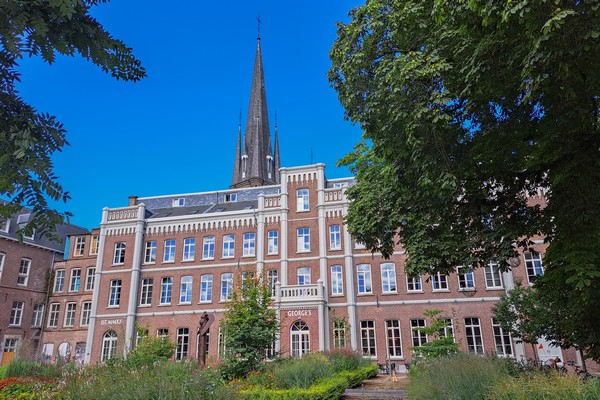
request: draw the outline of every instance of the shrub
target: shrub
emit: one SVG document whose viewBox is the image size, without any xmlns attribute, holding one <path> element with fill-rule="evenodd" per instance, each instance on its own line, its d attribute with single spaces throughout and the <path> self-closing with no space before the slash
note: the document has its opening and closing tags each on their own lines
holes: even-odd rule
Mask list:
<svg viewBox="0 0 600 400">
<path fill-rule="evenodd" d="M 345 390 L 348 388 L 348 382 L 342 377 L 334 377 L 330 378 L 322 379 L 309 388 L 295 388 L 286 390 L 280 389 L 273 389 L 269 390 L 261 389 L 255 389 L 244 391 L 243 395 L 245 399 L 256 400 L 336 400 L 340 399 Z"/>
<path fill-rule="evenodd" d="M 594 379 L 583 382 L 574 376 L 562 376 L 557 373 L 550 373 L 538 372 L 523 375 L 512 378 L 507 377 L 500 380 L 490 389 L 490 394 L 489 399 L 496 400 L 515 399 L 515 398 L 532 400 L 587 399 L 596 399 L 600 398 L 600 380 Z"/>
<path fill-rule="evenodd" d="M 73 366 L 69 364 L 66 364 L 62 366 L 51 365 L 44 365 L 40 363 L 23 359 L 13 359 L 6 367 L 4 373 L 6 378 L 15 377 L 33 377 L 54 378 L 58 378 L 61 376 L 63 368 L 72 368 Z"/>
<path fill-rule="evenodd" d="M 350 388 L 358 387 L 364 380 L 377 376 L 379 369 L 376 365 L 372 364 L 352 371 L 344 371 L 340 372 L 338 376 L 343 377 L 347 381 Z"/>
<path fill-rule="evenodd" d="M 505 361 L 494 357 L 485 357 L 468 354 L 459 354 L 451 356 L 438 358 L 420 362 L 410 371 L 410 381 L 408 392 L 408 398 L 429 399 L 488 399 L 489 388 L 501 379 L 509 376 Z"/>
<path fill-rule="evenodd" d="M 358 353 L 351 350 L 343 349 L 336 349 L 325 354 L 334 372 L 348 371 L 357 369 L 372 364 L 372 362 L 368 359 L 364 358 Z"/>
<path fill-rule="evenodd" d="M 282 389 L 299 388 L 308 388 L 320 379 L 330 377 L 334 375 L 331 365 L 328 362 L 326 356 L 320 353 L 310 353 L 299 359 L 288 359 L 274 367 L 273 374 L 275 387 Z"/>
</svg>

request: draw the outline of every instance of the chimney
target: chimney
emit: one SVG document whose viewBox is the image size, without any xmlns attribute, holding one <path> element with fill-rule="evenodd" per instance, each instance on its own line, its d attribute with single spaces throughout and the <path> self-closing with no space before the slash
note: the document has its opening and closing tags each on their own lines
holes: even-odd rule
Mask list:
<svg viewBox="0 0 600 400">
<path fill-rule="evenodd" d="M 138 196 L 129 196 L 128 199 L 128 206 L 135 206 L 138 198 Z"/>
</svg>

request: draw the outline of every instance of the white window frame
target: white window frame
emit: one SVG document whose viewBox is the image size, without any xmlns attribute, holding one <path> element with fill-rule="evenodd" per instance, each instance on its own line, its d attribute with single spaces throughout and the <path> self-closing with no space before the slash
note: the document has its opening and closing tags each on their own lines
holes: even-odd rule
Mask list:
<svg viewBox="0 0 600 400">
<path fill-rule="evenodd" d="M 269 292 L 270 296 L 273 297 L 277 294 L 275 292 L 276 290 L 276 284 L 278 281 L 278 270 L 275 269 L 271 269 L 267 271 L 267 276 Z"/>
<path fill-rule="evenodd" d="M 170 263 L 175 262 L 176 246 L 176 240 L 174 239 L 166 239 L 164 245 L 163 263 Z"/>
<path fill-rule="evenodd" d="M 41 327 L 43 322 L 44 312 L 44 304 L 35 304 L 33 308 L 31 327 L 34 328 Z"/>
<path fill-rule="evenodd" d="M 332 296 L 341 296 L 344 294 L 343 287 L 343 269 L 342 265 L 332 265 L 330 269 L 331 271 L 331 290 Z"/>
<path fill-rule="evenodd" d="M 0 253 L 0 280 L 1 280 L 3 269 L 5 257 L 5 253 Z"/>
<path fill-rule="evenodd" d="M 191 304 L 192 300 L 193 282 L 193 276 L 182 276 L 180 282 L 180 291 L 179 304 Z"/>
<path fill-rule="evenodd" d="M 99 242 L 100 238 L 99 235 L 92 235 L 91 237 L 91 241 L 89 255 L 96 255 L 98 254 Z"/>
<path fill-rule="evenodd" d="M 544 272 L 541 255 L 539 252 L 534 251 L 524 252 L 523 254 L 526 270 L 527 275 L 529 283 L 533 283 L 533 281 L 536 277 L 544 274 Z"/>
<path fill-rule="evenodd" d="M 80 319 L 80 326 L 89 326 L 89 322 L 91 314 L 92 308 L 92 302 L 90 301 L 84 301 L 82 303 Z"/>
<path fill-rule="evenodd" d="M 234 258 L 235 256 L 235 235 L 231 234 L 228 234 L 223 236 L 223 245 L 222 258 Z"/>
<path fill-rule="evenodd" d="M 114 248 L 113 266 L 114 265 L 123 265 L 125 262 L 126 247 L 126 243 L 124 242 L 116 242 Z"/>
<path fill-rule="evenodd" d="M 255 244 L 256 234 L 252 232 L 248 232 L 250 233 L 244 233 L 243 238 L 243 256 L 255 256 Z"/>
<path fill-rule="evenodd" d="M 276 254 L 278 254 L 278 231 L 276 230 L 271 230 L 273 231 L 268 231 L 268 239 L 267 254 L 271 255 Z"/>
<path fill-rule="evenodd" d="M 305 212 L 310 210 L 309 201 L 309 190 L 306 188 L 301 188 L 296 191 L 297 207 L 297 212 Z"/>
<path fill-rule="evenodd" d="M 69 292 L 78 292 L 80 288 L 81 284 L 81 268 L 74 268 L 71 270 L 68 293 Z"/>
<path fill-rule="evenodd" d="M 332 326 L 333 344 L 333 348 L 346 348 L 346 319 L 334 319 Z"/>
<path fill-rule="evenodd" d="M 110 283 L 109 296 L 108 307 L 110 308 L 115 307 L 119 307 L 120 303 L 120 299 L 121 289 L 122 280 L 118 279 L 114 280 L 111 280 Z"/>
<path fill-rule="evenodd" d="M 400 320 L 396 319 L 390 320 L 385 320 L 386 336 L 386 340 L 387 350 L 388 354 L 391 359 L 401 359 L 403 356 L 402 344 L 401 329 Z"/>
<path fill-rule="evenodd" d="M 95 284 L 95 274 L 96 268 L 94 267 L 88 267 L 86 270 L 86 278 L 85 291 L 93 291 Z"/>
<path fill-rule="evenodd" d="M 150 306 L 152 302 L 153 290 L 153 278 L 143 278 L 141 283 L 140 298 L 140 306 Z"/>
<path fill-rule="evenodd" d="M 430 275 L 432 280 L 432 290 L 435 291 L 447 291 L 449 290 L 448 283 L 448 275 L 438 272 Z"/>
<path fill-rule="evenodd" d="M 465 335 L 466 339 L 467 349 L 469 353 L 480 354 L 482 355 L 485 354 L 484 345 L 481 327 L 480 319 L 477 317 L 464 317 L 465 331 Z"/>
<path fill-rule="evenodd" d="M 27 258 L 22 258 L 21 261 L 18 274 L 17 281 L 17 285 L 20 286 L 27 286 L 29 274 L 31 270 L 31 260 Z"/>
<path fill-rule="evenodd" d="M 361 348 L 361 352 L 364 357 L 377 358 L 377 348 L 376 337 L 375 324 L 374 320 L 360 320 Z"/>
<path fill-rule="evenodd" d="M 380 266 L 381 271 L 381 275 L 382 293 L 397 293 L 397 286 L 395 264 L 393 263 L 382 263 Z"/>
<path fill-rule="evenodd" d="M 176 341 L 175 360 L 180 361 L 188 357 L 189 351 L 189 328 L 178 328 L 177 330 Z"/>
<path fill-rule="evenodd" d="M 502 275 L 499 269 L 499 264 L 496 262 L 491 262 L 484 267 L 484 271 L 486 283 L 486 289 L 503 289 Z"/>
<path fill-rule="evenodd" d="M 65 283 L 65 279 L 66 271 L 65 269 L 60 269 L 55 271 L 55 275 L 53 291 L 54 293 L 58 293 L 63 292 Z"/>
<path fill-rule="evenodd" d="M 504 331 L 495 317 L 491 317 L 491 321 L 494 337 L 494 341 L 495 345 L 496 355 L 502 357 L 514 357 L 514 350 L 512 344 L 512 339 L 510 333 L 504 332 Z"/>
<path fill-rule="evenodd" d="M 331 225 L 329 228 L 329 242 L 330 250 L 340 250 L 342 249 L 341 242 L 341 229 L 340 225 Z"/>
<path fill-rule="evenodd" d="M 212 302 L 213 282 L 213 274 L 205 274 L 201 275 L 200 286 L 200 294 L 199 303 L 208 303 Z"/>
<path fill-rule="evenodd" d="M 418 276 L 408 276 L 407 274 L 406 278 L 407 288 L 407 292 L 423 292 L 423 290 L 422 279 L 420 275 Z"/>
<path fill-rule="evenodd" d="M 373 294 L 373 290 L 371 268 L 371 264 L 357 264 L 357 289 L 359 295 L 364 295 Z"/>
<path fill-rule="evenodd" d="M 311 252 L 310 251 L 310 228 L 307 227 L 297 228 L 297 253 Z"/>
<path fill-rule="evenodd" d="M 76 308 L 76 303 L 74 302 L 67 302 L 65 308 L 65 314 L 63 324 L 64 327 L 73 327 L 75 322 Z"/>
<path fill-rule="evenodd" d="M 222 273 L 221 276 L 220 297 L 220 301 L 223 302 L 230 301 L 232 297 L 233 291 L 233 273 Z"/>
<path fill-rule="evenodd" d="M 116 354 L 118 340 L 118 336 L 115 331 L 109 330 L 103 336 L 102 343 L 101 362 L 105 362 L 110 359 L 114 357 Z"/>
<path fill-rule="evenodd" d="M 60 310 L 60 303 L 51 303 L 50 306 L 50 310 L 48 316 L 47 326 L 50 328 L 55 328 L 58 326 L 58 322 Z"/>
<path fill-rule="evenodd" d="M 157 241 L 154 240 L 150 240 L 145 242 L 144 257 L 144 264 L 153 264 L 156 262 L 157 246 Z"/>
<path fill-rule="evenodd" d="M 426 334 L 421 331 L 421 329 L 427 326 L 425 319 L 418 318 L 416 319 L 411 319 L 410 321 L 411 327 L 411 331 L 412 347 L 420 347 L 424 344 L 428 342 L 428 338 Z"/>
<path fill-rule="evenodd" d="M 207 236 L 203 238 L 203 248 L 202 259 L 205 260 L 210 260 L 214 259 L 215 247 L 215 236 Z"/>
<path fill-rule="evenodd" d="M 75 257 L 79 257 L 84 255 L 85 251 L 85 239 L 87 239 L 83 236 L 79 236 L 75 237 L 75 244 L 73 252 L 73 256 Z"/>
<path fill-rule="evenodd" d="M 10 228 L 10 219 L 5 219 L 7 220 L 0 221 L 0 232 L 8 233 Z"/>
<path fill-rule="evenodd" d="M 13 327 L 17 327 L 21 326 L 24 309 L 24 304 L 26 304 L 22 301 L 13 301 L 9 322 L 9 326 Z"/>
<path fill-rule="evenodd" d="M 459 290 L 462 291 L 467 291 L 475 289 L 475 278 L 473 269 L 470 267 L 461 266 L 457 266 L 456 268 Z"/>
<path fill-rule="evenodd" d="M 308 285 L 312 284 L 311 283 L 311 268 L 306 266 L 298 268 L 297 273 L 297 284 L 301 286 Z"/>
<path fill-rule="evenodd" d="M 185 206 L 186 202 L 186 199 L 182 197 L 180 198 L 173 198 L 172 203 L 172 207 L 181 207 Z"/>
<path fill-rule="evenodd" d="M 163 277 L 161 280 L 161 288 L 159 300 L 159 305 L 170 305 L 172 300 L 173 281 L 173 277 Z"/>
<path fill-rule="evenodd" d="M 308 326 L 305 321 L 300 320 L 295 322 L 294 322 L 290 328 L 290 338 L 291 350 L 290 352 L 292 357 L 301 357 L 306 354 L 310 352 L 310 330 Z"/>
</svg>

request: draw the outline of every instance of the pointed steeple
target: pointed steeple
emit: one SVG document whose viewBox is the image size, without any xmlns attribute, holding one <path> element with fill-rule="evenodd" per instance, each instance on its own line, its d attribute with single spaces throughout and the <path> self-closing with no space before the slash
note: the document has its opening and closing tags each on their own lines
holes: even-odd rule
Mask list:
<svg viewBox="0 0 600 400">
<path fill-rule="evenodd" d="M 241 144 L 241 110 L 240 113 L 240 121 L 238 125 L 238 133 L 235 156 L 233 173 L 232 184 L 233 185 L 240 181 L 241 175 L 241 169 L 240 171 L 241 166 L 240 164 L 242 155 Z"/>
<path fill-rule="evenodd" d="M 275 115 L 275 128 L 274 151 L 273 156 L 274 160 L 273 161 L 274 165 L 273 168 L 275 176 L 275 180 L 277 184 L 281 183 L 280 180 L 280 176 L 279 172 L 280 166 L 280 155 L 278 139 L 278 128 L 277 115 Z"/>
<path fill-rule="evenodd" d="M 261 49 L 261 40 L 259 31 L 256 52 L 246 127 L 244 134 L 244 148 L 240 148 L 240 151 L 236 153 L 232 183 L 231 188 L 269 185 L 277 183 L 278 169 L 275 169 L 271 144 L 264 77 Z M 242 147 L 241 142 L 237 145 Z"/>
</svg>

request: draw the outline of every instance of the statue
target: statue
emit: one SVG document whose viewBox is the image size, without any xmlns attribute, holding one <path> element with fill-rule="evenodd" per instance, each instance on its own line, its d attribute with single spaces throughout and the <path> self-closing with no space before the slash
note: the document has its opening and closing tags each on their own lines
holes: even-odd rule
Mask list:
<svg viewBox="0 0 600 400">
<path fill-rule="evenodd" d="M 198 333 L 199 339 L 199 348 L 198 361 L 200 366 L 204 366 L 206 364 L 207 342 L 207 336 L 211 325 L 214 320 L 214 315 L 208 315 L 207 312 L 204 312 L 201 317 L 199 323 Z"/>
</svg>

